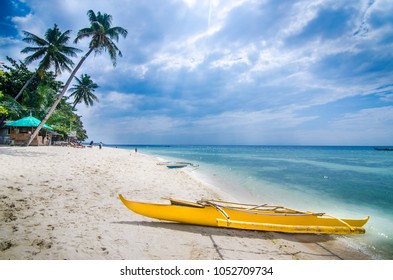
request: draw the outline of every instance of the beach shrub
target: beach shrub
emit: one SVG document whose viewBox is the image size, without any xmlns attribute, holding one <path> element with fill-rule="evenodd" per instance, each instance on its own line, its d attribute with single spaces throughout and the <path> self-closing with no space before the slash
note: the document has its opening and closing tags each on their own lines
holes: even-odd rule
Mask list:
<svg viewBox="0 0 393 280">
<path fill-rule="evenodd" d="M 0 92 L 0 115 L 8 115 L 8 110 L 3 106 L 1 101 L 4 95 L 3 95 L 1 91 Z"/>
</svg>

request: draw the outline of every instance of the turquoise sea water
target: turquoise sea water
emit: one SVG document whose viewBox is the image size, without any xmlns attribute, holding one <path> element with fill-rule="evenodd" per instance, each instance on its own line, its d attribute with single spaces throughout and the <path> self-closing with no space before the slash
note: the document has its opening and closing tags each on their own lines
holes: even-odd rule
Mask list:
<svg viewBox="0 0 393 280">
<path fill-rule="evenodd" d="M 367 215 L 372 216 L 366 226 L 366 235 L 342 237 L 353 246 L 370 254 L 377 259 L 393 259 L 393 151 L 377 151 L 372 147 L 339 147 L 275 146 L 137 146 L 139 152 L 158 156 L 163 158 L 193 162 L 200 165 L 198 171 L 213 179 L 220 188 L 240 195 L 240 200 L 250 198 L 256 203 L 271 203 L 283 205 L 301 210 L 309 210 L 317 212 L 323 212 L 341 217 L 361 218 Z M 118 147 L 134 149 L 136 146 L 120 146 Z"/>
</svg>

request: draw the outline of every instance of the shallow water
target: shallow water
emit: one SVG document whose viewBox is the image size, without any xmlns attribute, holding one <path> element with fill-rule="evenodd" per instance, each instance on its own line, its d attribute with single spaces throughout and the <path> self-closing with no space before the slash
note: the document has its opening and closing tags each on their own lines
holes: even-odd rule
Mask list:
<svg viewBox="0 0 393 280">
<path fill-rule="evenodd" d="M 243 194 L 259 203 L 271 203 L 284 205 L 290 207 L 318 212 L 323 212 L 342 217 L 361 218 L 367 215 L 371 216 L 370 220 L 365 227 L 367 232 L 365 235 L 344 237 L 352 246 L 360 248 L 378 259 L 393 259 L 393 152 L 385 151 L 377 151 L 372 147 L 334 147 L 280 146 L 138 146 L 138 151 L 170 159 L 175 159 L 192 162 L 200 165 L 199 171 L 214 179 L 221 188 Z M 135 146 L 121 146 L 121 148 L 135 149 Z"/>
</svg>

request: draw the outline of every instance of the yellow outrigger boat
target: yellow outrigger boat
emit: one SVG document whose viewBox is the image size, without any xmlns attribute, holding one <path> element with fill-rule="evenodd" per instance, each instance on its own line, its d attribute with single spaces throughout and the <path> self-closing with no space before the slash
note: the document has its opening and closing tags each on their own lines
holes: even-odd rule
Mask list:
<svg viewBox="0 0 393 280">
<path fill-rule="evenodd" d="M 169 198 L 170 204 L 158 204 L 126 200 L 120 193 L 119 196 L 120 199 L 128 209 L 138 214 L 156 219 L 196 225 L 231 228 L 238 229 L 298 233 L 333 234 L 364 234 L 366 230 L 362 227 L 367 223 L 369 216 L 362 219 L 342 219 L 327 215 L 323 213 L 305 212 L 280 206 L 244 204 L 213 200 L 202 200 L 195 203 L 186 201 Z"/>
</svg>

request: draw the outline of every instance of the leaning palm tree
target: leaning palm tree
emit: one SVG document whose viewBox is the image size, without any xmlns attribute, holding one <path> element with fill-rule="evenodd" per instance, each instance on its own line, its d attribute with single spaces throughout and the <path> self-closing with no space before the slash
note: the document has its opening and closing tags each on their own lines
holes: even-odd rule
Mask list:
<svg viewBox="0 0 393 280">
<path fill-rule="evenodd" d="M 93 106 L 94 102 L 99 102 L 99 100 L 97 96 L 93 93 L 98 87 L 98 85 L 91 80 L 90 76 L 86 74 L 82 74 L 80 79 L 76 77 L 75 78 L 76 82 L 78 83 L 68 90 L 71 91 L 70 97 L 74 98 L 73 106 L 73 110 L 75 108 L 77 104 L 81 103 L 82 101 L 84 102 L 86 106 Z"/>
<path fill-rule="evenodd" d="M 83 56 L 72 72 L 63 89 L 43 120 L 30 137 L 27 143 L 27 147 L 36 136 L 54 111 L 67 90 L 72 80 L 79 69 L 88 56 L 94 51 L 98 54 L 107 51 L 111 59 L 114 67 L 116 64 L 117 55 L 121 57 L 122 53 L 112 40 L 118 41 L 120 36 L 125 38 L 128 34 L 127 30 L 121 27 L 111 27 L 112 23 L 112 16 L 107 14 L 101 14 L 99 11 L 96 15 L 91 9 L 87 13 L 90 23 L 90 27 L 82 29 L 78 32 L 77 36 L 74 42 L 77 43 L 81 39 L 91 37 L 91 39 L 88 52 Z"/>
<path fill-rule="evenodd" d="M 69 34 L 72 30 L 68 30 L 63 33 L 59 30 L 58 26 L 55 24 L 52 30 L 50 27 L 46 32 L 44 38 L 41 38 L 27 31 L 23 31 L 25 37 L 23 41 L 36 46 L 32 47 L 26 47 L 20 52 L 25 53 L 33 53 L 25 58 L 25 63 L 29 64 L 42 58 L 40 62 L 37 70 L 24 85 L 15 98 L 16 101 L 22 94 L 26 88 L 38 74 L 41 74 L 53 66 L 55 70 L 55 74 L 57 75 L 61 74 L 63 70 L 71 71 L 74 64 L 72 60 L 68 57 L 77 57 L 76 53 L 81 51 L 81 50 L 66 45 L 70 38 Z"/>
</svg>

